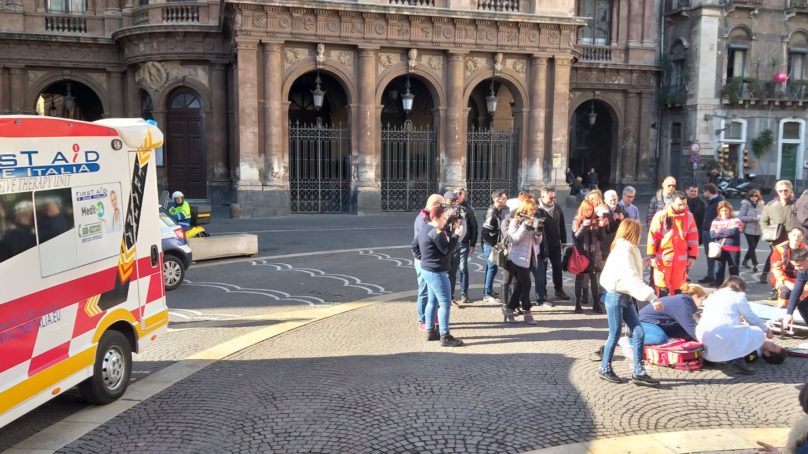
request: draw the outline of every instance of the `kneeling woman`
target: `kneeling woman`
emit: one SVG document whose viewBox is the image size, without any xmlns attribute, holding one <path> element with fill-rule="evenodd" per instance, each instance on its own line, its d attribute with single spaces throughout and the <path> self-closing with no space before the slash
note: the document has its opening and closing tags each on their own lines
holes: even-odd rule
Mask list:
<svg viewBox="0 0 808 454">
<path fill-rule="evenodd" d="M 623 383 L 622 379 L 613 372 L 611 364 L 612 358 L 624 320 L 632 333 L 631 343 L 634 348 L 634 363 L 632 381 L 635 385 L 648 386 L 659 386 L 659 381 L 649 376 L 644 369 L 644 332 L 633 300 L 650 301 L 654 308 L 660 311 L 664 309 L 663 303 L 657 297 L 653 288 L 645 284 L 642 277 L 642 271 L 645 265 L 637 247 L 640 241 L 641 227 L 638 221 L 626 218 L 621 223 L 611 246 L 611 250 L 600 278 L 600 284 L 606 290 L 605 303 L 609 330 L 609 334 L 605 345 L 599 374 L 602 379 L 615 383 Z"/>
<path fill-rule="evenodd" d="M 771 338 L 772 334 L 767 325 L 751 310 L 745 294 L 746 285 L 743 279 L 737 276 L 730 276 L 721 286 L 719 290 L 711 294 L 703 304 L 703 312 L 696 329 L 697 339 L 704 344 L 704 359 L 713 362 L 729 362 L 741 372 L 748 374 L 754 373 L 754 369 L 746 363 L 744 359 L 748 354 L 761 349 L 767 336 Z M 741 316 L 745 321 L 741 322 Z"/>
<path fill-rule="evenodd" d="M 696 340 L 696 321 L 694 317 L 706 295 L 705 291 L 700 285 L 688 284 L 682 289 L 682 293 L 661 298 L 664 308 L 658 312 L 653 306 L 648 305 L 639 311 L 639 315 L 645 334 L 644 341 L 645 345 L 662 344 L 668 342 L 668 338 L 684 338 L 690 340 Z"/>
<path fill-rule="evenodd" d="M 445 229 L 449 213 L 439 206 L 430 209 L 430 222 L 423 227 L 413 241 L 411 245 L 414 256 L 420 260 L 421 272 L 429 290 L 429 297 L 425 312 L 425 320 L 427 327 L 427 341 L 440 340 L 441 346 L 454 347 L 463 345 L 462 341 L 453 337 L 449 331 L 449 315 L 451 303 L 451 289 L 448 275 L 451 255 L 459 247 L 459 239 L 463 234 L 463 227 L 458 224 L 451 233 Z M 435 326 L 435 316 L 437 310 L 439 330 Z"/>
</svg>

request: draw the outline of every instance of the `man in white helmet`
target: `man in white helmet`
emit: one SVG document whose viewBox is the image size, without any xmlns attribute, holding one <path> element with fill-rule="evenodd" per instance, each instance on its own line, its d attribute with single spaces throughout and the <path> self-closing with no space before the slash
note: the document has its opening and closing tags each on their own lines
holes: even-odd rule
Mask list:
<svg viewBox="0 0 808 454">
<path fill-rule="evenodd" d="M 176 191 L 172 194 L 172 198 L 174 201 L 174 206 L 169 208 L 169 213 L 185 231 L 190 230 L 191 212 L 190 206 L 184 198 L 184 194 L 180 191 Z"/>
</svg>

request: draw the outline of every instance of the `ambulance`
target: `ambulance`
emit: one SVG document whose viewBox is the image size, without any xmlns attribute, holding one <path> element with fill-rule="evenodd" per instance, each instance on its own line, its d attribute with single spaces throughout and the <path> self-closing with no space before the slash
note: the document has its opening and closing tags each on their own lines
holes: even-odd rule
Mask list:
<svg viewBox="0 0 808 454">
<path fill-rule="evenodd" d="M 154 150 L 162 145 L 162 131 L 141 119 L 108 119 L 91 123 L 64 119 L 33 116 L 0 116 L 0 427 L 77 385 L 87 401 L 99 404 L 112 402 L 126 391 L 132 370 L 132 353 L 141 351 L 167 332 L 168 315 L 163 281 L 159 211 Z"/>
</svg>

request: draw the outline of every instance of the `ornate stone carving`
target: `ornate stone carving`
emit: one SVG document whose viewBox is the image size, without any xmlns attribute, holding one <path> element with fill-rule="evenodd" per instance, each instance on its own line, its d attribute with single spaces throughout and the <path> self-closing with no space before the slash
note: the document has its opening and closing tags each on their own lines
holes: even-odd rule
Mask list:
<svg viewBox="0 0 808 454">
<path fill-rule="evenodd" d="M 468 76 L 475 72 L 482 64 L 482 59 L 477 57 L 465 57 L 465 75 Z"/>
<path fill-rule="evenodd" d="M 387 53 L 383 53 L 379 55 L 379 73 L 380 73 L 387 69 L 394 64 L 400 62 L 400 55 L 396 54 Z"/>
<path fill-rule="evenodd" d="M 185 65 L 178 61 L 171 61 L 169 62 L 164 62 L 163 65 L 168 75 L 168 79 L 172 80 L 184 78 L 188 78 L 195 79 L 203 85 L 207 87 L 209 82 L 208 75 L 208 68 L 204 65 Z"/>
<path fill-rule="evenodd" d="M 424 60 L 429 68 L 436 72 L 441 73 L 443 66 L 443 58 L 438 56 L 424 56 Z"/>
<path fill-rule="evenodd" d="M 268 21 L 268 16 L 266 12 L 255 12 L 252 18 L 252 26 L 259 28 L 266 28 Z"/>
<path fill-rule="evenodd" d="M 337 57 L 337 61 L 344 66 L 351 67 L 353 63 L 353 53 L 344 51 L 342 51 L 338 53 Z"/>
<path fill-rule="evenodd" d="M 157 91 L 165 85 L 168 79 L 168 73 L 160 62 L 149 61 L 141 65 L 136 74 L 136 80 L 139 84 L 148 88 L 153 91 Z"/>
<path fill-rule="evenodd" d="M 503 55 L 500 51 L 494 55 L 494 75 L 499 76 L 503 67 Z"/>
<path fill-rule="evenodd" d="M 47 71 L 27 70 L 28 76 L 28 85 L 30 86 L 32 85 L 41 78 L 45 76 L 47 73 Z"/>
<path fill-rule="evenodd" d="M 285 59 L 288 65 L 292 65 L 300 61 L 302 54 L 302 50 L 295 48 L 286 48 Z"/>
<path fill-rule="evenodd" d="M 315 59 L 317 68 L 321 68 L 325 61 L 325 45 L 322 43 L 318 43 L 316 49 L 316 54 Z"/>
<path fill-rule="evenodd" d="M 417 57 L 418 53 L 417 49 L 414 49 L 414 48 L 409 50 L 407 55 L 408 57 L 407 61 L 408 67 L 408 72 L 413 72 L 417 64 Z"/>
<path fill-rule="evenodd" d="M 525 60 L 519 59 L 513 59 L 515 60 L 511 60 L 511 67 L 514 71 L 518 73 L 523 74 L 526 72 L 526 65 L 527 67 Z"/>
</svg>

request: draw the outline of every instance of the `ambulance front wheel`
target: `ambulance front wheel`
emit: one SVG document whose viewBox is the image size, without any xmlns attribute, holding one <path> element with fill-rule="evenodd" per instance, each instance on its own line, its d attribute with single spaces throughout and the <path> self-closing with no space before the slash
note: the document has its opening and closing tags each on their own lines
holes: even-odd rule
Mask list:
<svg viewBox="0 0 808 454">
<path fill-rule="evenodd" d="M 109 330 L 103 334 L 98 344 L 93 372 L 93 376 L 80 385 L 80 390 L 83 396 L 88 402 L 96 404 L 106 404 L 114 401 L 123 395 L 128 386 L 132 368 L 132 347 L 124 334 L 115 330 Z"/>
</svg>

